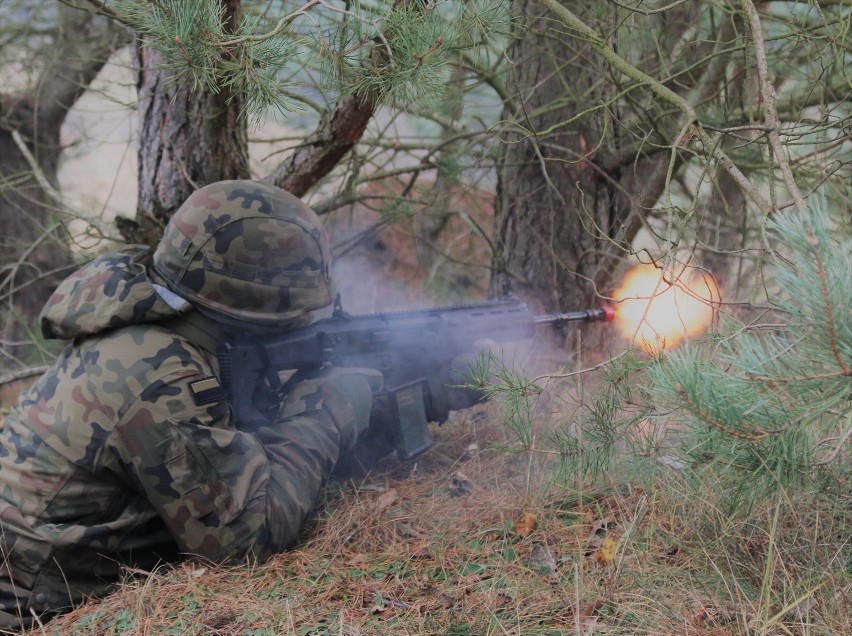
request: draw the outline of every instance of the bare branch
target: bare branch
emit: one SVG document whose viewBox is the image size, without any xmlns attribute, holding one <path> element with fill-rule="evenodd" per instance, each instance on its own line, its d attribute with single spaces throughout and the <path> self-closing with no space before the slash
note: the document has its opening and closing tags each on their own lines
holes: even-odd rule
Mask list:
<svg viewBox="0 0 852 636">
<path fill-rule="evenodd" d="M 616 69 L 643 85 L 664 101 L 676 107 L 686 115 L 689 123 L 694 124 L 693 130 L 704 146 L 705 152 L 709 152 L 718 161 L 747 196 L 763 211 L 767 213 L 771 210 L 771 206 L 719 145 L 709 135 L 700 123 L 697 113 L 688 101 L 658 81 L 629 63 L 615 52 L 599 34 L 587 25 L 568 9 L 555 0 L 538 0 L 539 3 L 557 16 L 564 26 L 578 33 L 608 62 Z"/>
<path fill-rule="evenodd" d="M 341 98 L 334 108 L 326 111 L 314 132 L 287 157 L 264 181 L 278 186 L 301 198 L 321 179 L 327 175 L 360 140 L 377 107 L 378 95 L 360 91 Z M 381 64 L 387 55 L 378 48 L 372 57 L 375 64 Z M 428 11 L 427 3 L 415 3 L 423 11 Z M 383 34 L 384 38 L 392 37 L 392 34 Z"/>
<path fill-rule="evenodd" d="M 769 72 L 761 21 L 753 2 L 749 0 L 742 0 L 742 5 L 748 18 L 754 45 L 758 75 L 765 119 L 769 129 L 767 136 L 774 155 L 779 166 L 783 179 L 796 203 L 799 213 L 804 212 L 806 208 L 805 199 L 795 181 L 790 165 L 780 141 L 779 135 L 780 125 L 776 108 L 776 91 L 769 78 Z"/>
</svg>

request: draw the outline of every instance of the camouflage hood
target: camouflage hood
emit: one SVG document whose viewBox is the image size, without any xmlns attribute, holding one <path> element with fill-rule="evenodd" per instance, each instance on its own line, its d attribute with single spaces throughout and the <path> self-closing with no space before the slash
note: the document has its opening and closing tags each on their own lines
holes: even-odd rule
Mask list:
<svg viewBox="0 0 852 636">
<path fill-rule="evenodd" d="M 147 267 L 150 262 L 150 249 L 144 246 L 132 246 L 122 251 L 100 256 L 78 270 L 63 281 L 48 300 L 40 315 L 41 330 L 46 339 L 69 339 L 98 333 L 129 325 L 153 322 L 182 315 L 191 309 L 191 304 L 150 279 Z"/>
</svg>

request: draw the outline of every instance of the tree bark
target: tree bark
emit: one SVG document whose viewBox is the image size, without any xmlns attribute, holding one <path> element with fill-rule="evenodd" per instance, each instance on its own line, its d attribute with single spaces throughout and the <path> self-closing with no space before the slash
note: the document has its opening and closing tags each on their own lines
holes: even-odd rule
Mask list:
<svg viewBox="0 0 852 636">
<path fill-rule="evenodd" d="M 596 163 L 596 156 L 617 151 L 618 144 L 613 119 L 617 114 L 603 108 L 567 124 L 563 123 L 591 104 L 605 104 L 614 88 L 605 79 L 607 70 L 583 43 L 571 45 L 568 37 L 558 32 L 539 4 L 525 0 L 512 3 L 523 31 L 510 47 L 510 86 L 515 86 L 518 110 L 504 109 L 504 121 L 514 122 L 503 135 L 504 154 L 497 185 L 495 274 L 492 280 L 492 294 L 500 295 L 504 280 L 511 280 L 514 292 L 544 310 L 564 310 L 593 304 L 597 294 L 606 292 L 621 251 L 630 239 L 622 230 L 633 208 L 621 182 L 620 167 L 606 173 Z"/>
<path fill-rule="evenodd" d="M 284 189 L 298 197 L 302 197 L 321 179 L 328 174 L 357 143 L 361 138 L 375 110 L 374 101 L 369 97 L 358 93 L 345 96 L 339 101 L 333 110 L 329 110 L 324 113 L 315 131 L 303 142 L 270 174 L 263 180 Z"/>
<path fill-rule="evenodd" d="M 249 178 L 248 141 L 245 118 L 240 115 L 244 101 L 242 93 L 223 87 L 217 92 L 195 90 L 188 82 L 177 83 L 170 73 L 158 67 L 163 59 L 155 49 L 145 46 L 144 40 L 137 39 L 136 46 L 138 103 L 140 136 L 138 155 L 139 160 L 137 213 L 134 221 L 119 220 L 119 230 L 129 242 L 156 245 L 172 213 L 198 188 L 216 181 Z M 225 7 L 226 29 L 232 31 L 239 20 L 241 0 L 221 0 Z"/>
</svg>

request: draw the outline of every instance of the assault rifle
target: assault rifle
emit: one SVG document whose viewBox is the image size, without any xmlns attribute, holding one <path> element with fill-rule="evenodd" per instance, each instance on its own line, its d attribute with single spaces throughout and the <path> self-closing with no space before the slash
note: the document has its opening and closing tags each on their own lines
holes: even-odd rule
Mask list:
<svg viewBox="0 0 852 636">
<path fill-rule="evenodd" d="M 258 403 L 261 386 L 280 387 L 280 373 L 286 369 L 310 373 L 329 367 L 358 367 L 376 369 L 384 375 L 384 386 L 374 396 L 373 416 L 381 408 L 384 421 L 393 422 L 392 442 L 400 459 L 411 459 L 431 447 L 428 419 L 445 419 L 448 410 L 445 396 L 441 397 L 430 382 L 434 377 L 449 378 L 454 360 L 461 354 L 472 352 L 478 340 L 487 339 L 498 342 L 514 342 L 532 338 L 539 326 L 561 327 L 569 323 L 611 320 L 616 313 L 610 307 L 533 316 L 524 304 L 513 299 L 493 302 L 368 315 L 349 315 L 336 303 L 333 316 L 310 325 L 278 334 L 223 343 L 218 352 L 222 381 L 238 421 L 250 421 L 262 410 L 273 405 Z"/>
</svg>

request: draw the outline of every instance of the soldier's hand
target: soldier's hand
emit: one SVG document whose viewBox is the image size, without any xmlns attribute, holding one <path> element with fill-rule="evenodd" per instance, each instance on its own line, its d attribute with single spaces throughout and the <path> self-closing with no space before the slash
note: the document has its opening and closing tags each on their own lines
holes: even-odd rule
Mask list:
<svg viewBox="0 0 852 636">
<path fill-rule="evenodd" d="M 383 387 L 383 375 L 375 369 L 344 367 L 342 368 L 331 368 L 322 372 L 314 381 L 324 384 L 324 399 L 338 404 L 341 410 L 341 418 L 334 417 L 342 423 L 348 420 L 350 423 L 349 430 L 341 430 L 342 450 L 351 448 L 369 427 L 374 394 Z"/>
<path fill-rule="evenodd" d="M 492 381 L 491 364 L 491 355 L 498 353 L 498 344 L 492 341 L 483 339 L 476 342 L 474 350 L 462 354 L 453 359 L 449 367 L 429 376 L 427 380 L 430 396 L 427 406 L 427 417 L 432 421 L 442 422 L 446 420 L 450 411 L 467 408 L 487 399 L 486 385 Z"/>
</svg>

